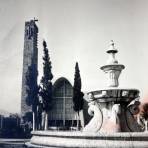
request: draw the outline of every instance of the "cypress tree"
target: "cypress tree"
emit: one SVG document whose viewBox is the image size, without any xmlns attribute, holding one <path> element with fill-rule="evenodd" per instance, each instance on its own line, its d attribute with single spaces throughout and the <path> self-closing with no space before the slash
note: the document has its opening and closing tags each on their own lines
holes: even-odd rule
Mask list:
<svg viewBox="0 0 148 148">
<path fill-rule="evenodd" d="M 45 41 L 43 41 L 43 49 L 44 53 L 43 60 L 43 75 L 41 79 L 40 93 L 39 91 L 39 93 L 42 98 L 43 108 L 44 113 L 45 111 L 44 127 L 45 130 L 49 129 L 48 128 L 48 113 L 50 109 L 51 111 L 52 107 L 52 84 L 51 80 L 53 79 L 53 75 L 51 71 L 51 67 L 52 68 L 50 59 L 48 51 L 47 45 Z"/>
<path fill-rule="evenodd" d="M 28 68 L 28 70 L 26 76 L 27 91 L 28 97 L 27 95 L 26 101 L 27 105 L 32 106 L 33 118 L 33 129 L 34 131 L 37 127 L 37 113 L 38 97 L 38 89 L 37 80 L 38 72 L 36 68 L 34 67 L 36 67 L 33 63 L 32 61 L 32 63 Z"/>
<path fill-rule="evenodd" d="M 84 103 L 83 98 L 84 94 L 85 93 L 81 92 L 81 79 L 80 72 L 78 64 L 78 62 L 76 62 L 75 69 L 74 85 L 73 90 L 73 99 L 74 107 L 73 105 L 74 110 L 78 113 L 78 117 L 79 119 L 79 111 L 83 109 L 83 105 Z M 77 128 L 79 128 L 79 120 L 78 118 L 77 121 Z"/>
</svg>

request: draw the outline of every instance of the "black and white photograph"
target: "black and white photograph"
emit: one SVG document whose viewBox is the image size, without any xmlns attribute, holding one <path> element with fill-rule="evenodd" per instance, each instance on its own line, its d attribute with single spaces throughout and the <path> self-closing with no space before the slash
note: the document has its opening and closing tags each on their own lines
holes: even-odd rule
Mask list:
<svg viewBox="0 0 148 148">
<path fill-rule="evenodd" d="M 148 0 L 0 0 L 0 102 L 0 148 L 148 148 Z"/>
</svg>

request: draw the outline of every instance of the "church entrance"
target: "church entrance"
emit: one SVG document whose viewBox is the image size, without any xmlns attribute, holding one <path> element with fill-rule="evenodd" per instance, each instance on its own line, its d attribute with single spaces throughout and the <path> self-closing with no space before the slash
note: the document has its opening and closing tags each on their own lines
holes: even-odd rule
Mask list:
<svg viewBox="0 0 148 148">
<path fill-rule="evenodd" d="M 73 90 L 72 86 L 69 81 L 65 78 L 61 77 L 63 78 L 60 78 L 54 83 L 53 88 L 53 107 L 49 114 L 49 127 L 55 127 L 59 129 L 64 127 L 65 129 L 69 129 L 73 127 L 76 127 L 76 113 L 73 109 L 73 102 L 72 98 L 73 94 Z"/>
</svg>

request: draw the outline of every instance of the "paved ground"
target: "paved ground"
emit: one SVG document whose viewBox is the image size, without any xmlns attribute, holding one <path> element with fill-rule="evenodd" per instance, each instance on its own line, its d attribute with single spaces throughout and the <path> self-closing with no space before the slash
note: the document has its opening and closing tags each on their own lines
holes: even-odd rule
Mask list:
<svg viewBox="0 0 148 148">
<path fill-rule="evenodd" d="M 0 148 L 26 148 L 25 143 L 26 142 L 30 141 L 28 140 L 30 139 L 4 139 L 0 138 Z"/>
</svg>

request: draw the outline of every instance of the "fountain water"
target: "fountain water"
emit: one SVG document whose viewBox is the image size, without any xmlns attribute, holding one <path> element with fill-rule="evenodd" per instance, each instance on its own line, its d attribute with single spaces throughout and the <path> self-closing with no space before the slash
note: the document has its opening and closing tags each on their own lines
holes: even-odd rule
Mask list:
<svg viewBox="0 0 148 148">
<path fill-rule="evenodd" d="M 116 148 L 121 147 L 128 148 L 132 147 L 139 148 L 148 148 L 148 133 L 142 131 L 141 127 L 136 120 L 135 116 L 139 111 L 139 90 L 135 89 L 120 88 L 119 85 L 118 79 L 122 70 L 125 68 L 123 64 L 118 64 L 118 62 L 115 58 L 115 55 L 118 51 L 115 49 L 113 41 L 111 41 L 110 47 L 107 51 L 109 58 L 106 65 L 102 66 L 101 68 L 105 73 L 107 77 L 107 86 L 105 89 L 101 89 L 96 91 L 88 92 L 89 100 L 89 106 L 88 110 L 89 114 L 93 116 L 89 123 L 84 127 L 83 132 L 78 131 L 74 132 L 70 132 L 56 131 L 53 132 L 49 131 L 36 131 L 32 132 L 33 135 L 29 144 L 28 143 L 28 147 L 80 147 L 90 148 L 95 147 L 99 147 L 103 148 L 112 147 Z"/>
</svg>

